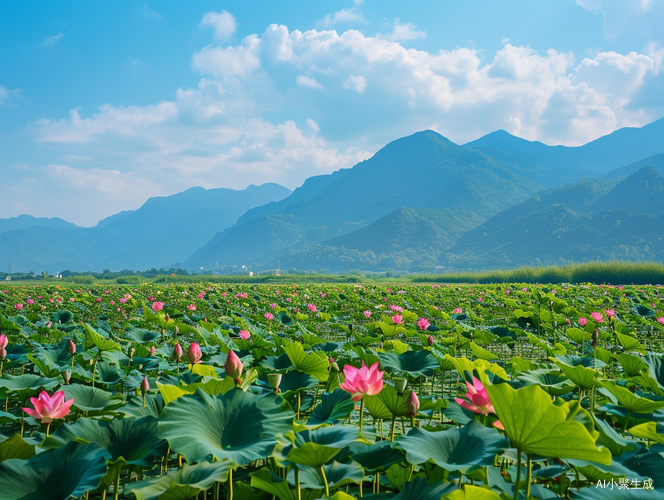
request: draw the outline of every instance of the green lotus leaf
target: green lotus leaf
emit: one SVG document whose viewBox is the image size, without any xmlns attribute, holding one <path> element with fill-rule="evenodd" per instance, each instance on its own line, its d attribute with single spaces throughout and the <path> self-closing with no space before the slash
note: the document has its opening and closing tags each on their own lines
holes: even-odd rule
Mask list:
<svg viewBox="0 0 664 500">
<path fill-rule="evenodd" d="M 559 458 L 580 458 L 607 464 L 611 464 L 611 453 L 606 449 L 600 449 L 594 444 L 598 436 L 593 436 L 583 424 L 573 419 L 574 415 L 572 411 L 585 411 L 569 403 L 559 406 L 555 406 L 546 392 L 538 386 L 528 386 L 515 390 L 507 384 L 485 386 L 497 414 L 513 446 L 524 453 Z"/>
<path fill-rule="evenodd" d="M 406 457 L 401 449 L 397 448 L 395 443 L 386 440 L 377 442 L 372 444 L 357 442 L 350 445 L 353 460 L 359 463 L 369 473 L 385 470 L 394 464 L 404 462 Z"/>
<path fill-rule="evenodd" d="M 443 409 L 443 414 L 448 418 L 459 424 L 464 425 L 469 422 L 474 420 L 474 413 L 470 410 L 468 410 L 462 407 L 455 401 L 450 401 L 447 408 Z"/>
<path fill-rule="evenodd" d="M 630 428 L 629 431 L 631 435 L 645 439 L 651 440 L 660 444 L 664 445 L 664 424 L 655 422 L 648 422 Z"/>
<path fill-rule="evenodd" d="M 294 342 L 283 346 L 283 350 L 289 358 L 294 368 L 298 370 L 314 377 L 320 382 L 326 381 L 329 374 L 328 370 L 329 362 L 327 356 L 321 357 L 314 353 L 305 353 L 302 344 Z"/>
<path fill-rule="evenodd" d="M 96 443 L 110 454 L 109 465 L 124 464 L 147 467 L 152 465 L 156 457 L 162 456 L 166 453 L 167 443 L 158 437 L 157 419 L 151 416 L 141 418 L 131 417 L 109 421 L 83 418 L 72 424 L 62 425 L 44 441 L 42 447 L 49 449 L 61 447 L 72 441 L 84 443 Z"/>
<path fill-rule="evenodd" d="M 100 352 L 105 351 L 121 351 L 121 346 L 109 339 L 104 337 L 95 330 L 88 324 L 84 324 L 85 334 L 85 351 L 95 346 Z"/>
<path fill-rule="evenodd" d="M 164 407 L 165 406 L 163 398 L 160 394 L 147 394 L 145 397 L 145 406 L 144 408 L 142 398 L 138 397 L 133 397 L 129 402 L 129 403 L 118 409 L 118 411 L 128 416 L 132 416 L 141 417 L 150 415 L 156 418 L 159 418 Z"/>
<path fill-rule="evenodd" d="M 0 436 L 0 463 L 10 459 L 15 459 L 26 460 L 34 456 L 35 456 L 35 445 L 27 442 L 23 438 L 20 434 L 16 434 L 10 437 Z"/>
<path fill-rule="evenodd" d="M 597 418 L 595 420 L 600 436 L 597 441 L 597 444 L 604 446 L 609 449 L 614 457 L 621 455 L 626 452 L 638 448 L 639 444 L 634 441 L 625 439 L 612 427 L 604 420 Z"/>
<path fill-rule="evenodd" d="M 478 345 L 474 342 L 470 342 L 470 346 L 474 356 L 479 359 L 483 359 L 489 361 L 497 360 L 498 356 L 483 348 Z"/>
<path fill-rule="evenodd" d="M 251 487 L 267 492 L 280 500 L 315 500 L 320 498 L 320 490 L 314 490 L 301 488 L 301 495 L 298 495 L 297 489 L 289 484 L 289 482 L 277 476 L 265 467 L 251 474 Z"/>
<path fill-rule="evenodd" d="M 153 342 L 157 340 L 161 337 L 160 333 L 155 331 L 139 328 L 132 328 L 131 330 L 127 331 L 125 335 L 129 339 L 139 343 L 146 343 Z"/>
<path fill-rule="evenodd" d="M 125 488 L 128 493 L 135 495 L 136 500 L 179 500 L 195 498 L 200 493 L 208 490 L 217 482 L 227 482 L 229 469 L 233 464 L 228 461 L 216 462 L 202 462 L 194 465 L 184 464 L 182 468 L 168 470 L 167 474 L 141 481 L 128 483 Z"/>
<path fill-rule="evenodd" d="M 31 397 L 36 395 L 42 390 L 49 390 L 60 384 L 57 379 L 43 377 L 33 374 L 14 375 L 8 374 L 3 374 L 0 378 L 0 388 L 4 388 L 7 394 L 17 396 L 20 400 L 24 401 Z"/>
<path fill-rule="evenodd" d="M 321 401 L 316 407 L 307 421 L 306 425 L 309 427 L 318 426 L 327 424 L 332 425 L 344 420 L 349 416 L 354 409 L 355 405 L 349 393 L 341 389 L 337 389 L 330 393 L 323 394 Z"/>
<path fill-rule="evenodd" d="M 399 394 L 395 388 L 388 384 L 384 384 L 383 388 L 379 394 L 374 396 L 365 396 L 365 405 L 372 417 L 377 418 L 388 418 L 404 416 L 407 412 L 404 396 Z M 380 400 L 381 405 L 376 402 Z M 384 408 L 388 412 L 386 415 Z M 377 414 L 382 416 L 377 416 Z"/>
<path fill-rule="evenodd" d="M 664 500 L 664 495 L 657 491 L 652 490 L 634 489 L 627 488 L 619 489 L 614 483 L 612 490 L 610 484 L 603 488 L 599 488 L 593 487 L 583 488 L 573 493 L 572 498 L 575 500 L 607 500 L 608 497 L 612 500 Z M 643 482 L 640 483 L 642 488 Z"/>
<path fill-rule="evenodd" d="M 632 311 L 634 314 L 643 317 L 651 317 L 655 315 L 655 312 L 651 309 L 645 306 L 640 305 L 633 307 Z"/>
<path fill-rule="evenodd" d="M 564 335 L 574 342 L 578 344 L 582 344 L 584 342 L 590 341 L 592 338 L 592 334 L 581 329 L 572 327 L 565 330 Z"/>
<path fill-rule="evenodd" d="M 62 500 L 72 497 L 81 497 L 88 491 L 96 489 L 107 472 L 106 461 L 108 457 L 108 453 L 96 444 L 84 444 L 72 442 L 63 447 L 55 450 L 49 450 L 34 456 L 28 460 L 9 460 L 0 464 L 0 490 L 3 500 Z"/>
<path fill-rule="evenodd" d="M 412 429 L 397 441 L 397 445 L 406 452 L 406 459 L 413 464 L 421 464 L 430 461 L 447 470 L 454 471 L 460 471 L 465 474 L 484 466 L 493 464 L 496 454 L 500 454 L 509 446 L 509 442 L 496 430 L 488 428 L 476 421 L 472 421 L 460 428 L 453 428 L 446 431 L 432 432 L 417 428 Z"/>
<path fill-rule="evenodd" d="M 423 478 L 419 477 L 409 482 L 406 482 L 400 493 L 391 498 L 394 500 L 440 500 L 447 493 L 458 488 L 454 485 L 449 483 L 445 484 L 441 482 L 432 483 Z"/>
<path fill-rule="evenodd" d="M 413 378 L 423 377 L 431 377 L 439 364 L 435 357 L 426 350 L 418 351 L 407 351 L 399 355 L 392 353 L 379 353 L 378 357 L 380 360 L 382 369 L 391 374 L 402 375 L 407 375 Z"/>
<path fill-rule="evenodd" d="M 597 359 L 593 359 L 592 357 L 585 357 L 574 355 L 557 355 L 554 360 L 565 364 L 571 366 L 582 366 L 588 368 L 600 369 L 606 366 L 606 363 L 599 358 L 599 354 Z"/>
<path fill-rule="evenodd" d="M 517 375 L 517 379 L 527 385 L 538 385 L 550 395 L 560 396 L 568 393 L 575 389 L 575 384 L 560 372 L 543 369 L 539 369 L 526 372 L 522 372 Z"/>
<path fill-rule="evenodd" d="M 655 401 L 636 395 L 626 388 L 618 385 L 612 381 L 605 380 L 601 382 L 602 387 L 600 391 L 610 397 L 614 396 L 615 400 L 629 412 L 638 413 L 652 413 L 657 410 L 664 407 L 664 401 Z"/>
<path fill-rule="evenodd" d="M 294 412 L 281 406 L 282 399 L 271 394 L 265 395 L 257 395 L 234 388 L 224 394 L 213 397 L 198 389 L 195 394 L 182 396 L 165 407 L 158 425 L 160 437 L 168 440 L 172 450 L 184 456 L 188 463 L 205 460 L 211 454 L 219 460 L 229 459 L 238 465 L 244 465 L 254 460 L 269 457 L 276 444 L 276 435 L 290 431 L 294 416 Z"/>
<path fill-rule="evenodd" d="M 285 437 L 289 438 L 290 444 L 278 446 L 277 453 L 280 457 L 284 457 L 286 461 L 300 465 L 312 467 L 317 469 L 326 464 L 344 448 L 359 438 L 359 428 L 336 425 L 328 427 L 323 427 L 313 430 L 307 430 L 296 433 L 290 433 Z"/>
<path fill-rule="evenodd" d="M 112 412 L 112 411 L 123 405 L 122 394 L 113 394 L 98 388 L 77 384 L 63 386 L 66 400 L 74 398 L 73 408 L 83 411 L 90 412 L 95 415 Z"/>
<path fill-rule="evenodd" d="M 19 332 L 21 331 L 19 326 L 14 323 L 10 321 L 1 314 L 0 315 L 0 332 Z"/>
<path fill-rule="evenodd" d="M 444 498 L 447 500 L 501 500 L 501 497 L 496 493 L 488 489 L 470 485 L 465 485 L 463 491 L 462 489 L 458 489 L 448 494 Z"/>
<path fill-rule="evenodd" d="M 619 334 L 621 333 L 616 333 L 616 337 L 623 348 L 628 351 L 635 351 L 645 353 L 645 349 L 643 345 L 636 338 L 629 335 Z"/>
<path fill-rule="evenodd" d="M 267 356 L 260 361 L 259 365 L 272 370 L 286 370 L 293 367 L 293 365 L 288 355 L 285 353 L 279 356 Z"/>
<path fill-rule="evenodd" d="M 358 463 L 354 462 L 347 464 L 342 464 L 335 461 L 322 467 L 330 489 L 338 488 L 350 484 L 358 484 L 362 482 L 364 478 L 364 470 Z M 325 483 L 320 468 L 314 469 L 307 468 L 300 471 L 300 482 L 302 488 L 321 489 L 325 489 Z"/>
<path fill-rule="evenodd" d="M 643 370 L 648 368 L 647 364 L 640 358 L 630 354 L 622 353 L 613 355 L 614 358 L 619 362 L 622 367 L 624 372 L 627 377 L 634 377 L 638 375 Z"/>
<path fill-rule="evenodd" d="M 598 371 L 590 368 L 587 368 L 581 365 L 571 366 L 557 360 L 554 360 L 555 363 L 561 370 L 574 384 L 582 390 L 590 390 L 596 384 L 597 380 Z"/>
<path fill-rule="evenodd" d="M 281 393 L 283 393 L 285 397 L 290 398 L 292 395 L 309 388 L 317 386 L 319 382 L 315 377 L 297 370 L 290 370 L 283 375 L 279 388 Z"/>
</svg>

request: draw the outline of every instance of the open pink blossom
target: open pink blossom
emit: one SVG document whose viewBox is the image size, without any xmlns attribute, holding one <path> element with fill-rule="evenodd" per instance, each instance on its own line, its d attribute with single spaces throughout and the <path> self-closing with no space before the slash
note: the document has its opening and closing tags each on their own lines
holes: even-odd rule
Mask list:
<svg viewBox="0 0 664 500">
<path fill-rule="evenodd" d="M 249 331 L 245 330 L 240 330 L 239 333 L 240 338 L 244 340 L 248 339 L 251 337 L 251 333 Z"/>
<path fill-rule="evenodd" d="M 191 310 L 189 311 L 194 311 L 196 310 L 196 306 L 193 304 L 191 304 L 187 306 L 187 309 Z"/>
<path fill-rule="evenodd" d="M 358 369 L 348 364 L 345 365 L 343 371 L 345 379 L 344 383 L 340 384 L 341 389 L 351 394 L 354 402 L 360 401 L 366 395 L 374 396 L 380 393 L 383 387 L 383 379 L 384 371 L 378 371 L 379 364 L 377 361 L 368 369 L 363 360 L 362 367 Z"/>
<path fill-rule="evenodd" d="M 585 326 L 587 323 L 587 319 L 584 317 L 580 317 L 578 321 L 581 326 Z"/>
<path fill-rule="evenodd" d="M 593 320 L 599 323 L 603 322 L 603 316 L 601 313 L 597 312 L 590 313 Z"/>
<path fill-rule="evenodd" d="M 152 303 L 152 309 L 156 312 L 161 311 L 166 303 L 163 302 L 156 301 Z"/>
<path fill-rule="evenodd" d="M 467 392 L 465 395 L 465 399 L 459 398 L 455 398 L 457 403 L 462 407 L 478 414 L 488 415 L 490 413 L 495 413 L 495 409 L 483 384 L 475 377 L 473 377 L 473 385 L 466 380 Z"/>
<path fill-rule="evenodd" d="M 64 401 L 65 396 L 63 391 L 56 391 L 51 398 L 46 391 L 42 391 L 38 398 L 29 398 L 35 408 L 22 408 L 26 413 L 36 419 L 41 420 L 42 423 L 50 423 L 55 419 L 59 419 L 63 418 L 71 412 L 70 408 L 75 399 Z"/>
<path fill-rule="evenodd" d="M 461 307 L 457 307 L 459 308 L 454 309 L 453 313 L 456 314 L 461 314 L 463 311 Z"/>
<path fill-rule="evenodd" d="M 659 317 L 661 318 L 657 318 L 657 321 L 662 324 L 664 324 L 664 317 Z"/>
<path fill-rule="evenodd" d="M 366 318 L 369 318 L 371 316 L 371 312 L 367 310 L 365 310 L 364 313 L 363 313 Z"/>
<path fill-rule="evenodd" d="M 391 317 L 393 324 L 397 325 L 399 324 L 403 324 L 403 317 L 400 315 L 395 315 Z"/>
<path fill-rule="evenodd" d="M 6 335 L 5 334 L 1 334 L 0 337 L 0 348 L 4 349 L 5 348 L 7 347 L 8 343 L 8 339 Z"/>
<path fill-rule="evenodd" d="M 610 318 L 615 316 L 615 310 L 611 309 L 607 309 L 605 312 L 607 316 L 608 317 Z"/>
<path fill-rule="evenodd" d="M 274 315 L 272 313 L 268 312 L 264 314 L 264 317 L 269 321 L 273 320 L 274 319 Z"/>
<path fill-rule="evenodd" d="M 307 307 L 312 312 L 317 312 L 317 308 L 314 303 L 309 303 Z"/>
<path fill-rule="evenodd" d="M 19 311 L 23 309 L 23 304 L 21 303 L 19 303 L 15 305 L 16 310 L 20 310 Z"/>
<path fill-rule="evenodd" d="M 421 318 L 417 321 L 417 325 L 422 331 L 426 331 L 430 325 L 430 322 L 425 318 Z"/>
</svg>

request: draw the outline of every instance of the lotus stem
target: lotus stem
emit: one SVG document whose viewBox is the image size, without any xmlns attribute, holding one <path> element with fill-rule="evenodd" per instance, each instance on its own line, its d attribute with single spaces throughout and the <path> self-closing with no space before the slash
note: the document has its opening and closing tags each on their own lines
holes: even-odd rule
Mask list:
<svg viewBox="0 0 664 500">
<path fill-rule="evenodd" d="M 50 427 L 51 423 L 49 423 L 51 422 L 47 423 L 46 432 L 46 436 L 48 439 L 49 435 Z"/>
<path fill-rule="evenodd" d="M 325 474 L 323 466 L 321 466 L 320 469 L 325 486 L 326 496 L 329 497 L 330 495 L 328 482 Z M 233 498 L 229 499 L 232 500 L 232 499 Z"/>
<path fill-rule="evenodd" d="M 297 466 L 294 467 L 294 472 L 297 490 L 297 500 L 301 500 L 301 488 L 299 476 L 299 470 Z"/>
<path fill-rule="evenodd" d="M 394 442 L 395 426 L 396 421 L 396 417 L 397 416 L 393 415 L 392 424 L 391 423 L 390 441 Z"/>
<path fill-rule="evenodd" d="M 92 382 L 92 386 L 94 389 L 95 385 L 96 372 L 97 360 L 97 356 L 95 356 L 95 359 L 93 369 Z"/>
<path fill-rule="evenodd" d="M 301 394 L 302 393 L 298 392 L 298 396 L 297 411 L 297 420 L 300 420 L 300 416 L 301 398 Z"/>
<path fill-rule="evenodd" d="M 594 417 L 594 413 L 595 395 L 595 385 L 594 383 L 591 389 L 590 400 L 590 412 L 593 417 Z"/>
<path fill-rule="evenodd" d="M 228 500 L 233 500 L 233 476 L 232 474 L 233 470 L 231 467 L 229 470 L 229 493 Z"/>
<path fill-rule="evenodd" d="M 118 467 L 118 470 L 115 478 L 114 485 L 114 500 L 118 500 L 119 496 L 120 475 L 121 471 L 121 467 Z"/>
<path fill-rule="evenodd" d="M 521 450 L 517 448 L 517 472 L 514 491 L 513 500 L 519 500 L 519 485 L 521 478 L 521 467 L 522 463 Z"/>
<path fill-rule="evenodd" d="M 625 433 L 628 425 L 629 423 L 630 417 L 632 412 L 631 409 L 628 413 L 627 417 L 625 421 L 625 423 L 622 430 L 622 433 Z"/>
<path fill-rule="evenodd" d="M 360 417 L 359 428 L 359 432 L 360 436 L 362 434 L 363 424 L 363 417 L 364 403 L 364 399 L 361 399 L 360 410 Z"/>
<path fill-rule="evenodd" d="M 530 497 L 531 484 L 532 474 L 532 459 L 530 455 L 528 455 L 527 472 L 527 477 L 526 498 Z"/>
</svg>

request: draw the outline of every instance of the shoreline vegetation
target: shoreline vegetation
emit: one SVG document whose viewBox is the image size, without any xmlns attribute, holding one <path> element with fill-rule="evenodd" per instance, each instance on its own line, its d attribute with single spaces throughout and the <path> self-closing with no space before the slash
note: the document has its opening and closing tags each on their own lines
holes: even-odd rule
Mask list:
<svg viewBox="0 0 664 500">
<path fill-rule="evenodd" d="M 18 273 L 10 275 L 12 281 L 5 281 L 7 273 L 0 273 L 0 278 L 6 286 L 15 286 L 27 283 L 50 282 L 81 284 L 101 283 L 111 285 L 151 283 L 275 283 L 387 283 L 391 282 L 410 283 L 468 283 L 472 284 L 527 283 L 557 284 L 561 283 L 626 284 L 657 284 L 664 283 L 664 265 L 656 262 L 633 262 L 612 261 L 580 263 L 557 266 L 529 266 L 510 269 L 501 269 L 478 271 L 464 271 L 440 274 L 413 274 L 396 271 L 374 272 L 352 271 L 347 273 L 329 274 L 291 270 L 278 274 L 273 270 L 261 271 L 252 276 L 244 275 L 231 275 L 189 274 L 181 269 L 153 269 L 143 272 L 125 270 L 118 272 L 105 271 L 100 273 L 92 272 L 70 272 L 65 278 L 54 278 L 46 274 Z"/>
</svg>

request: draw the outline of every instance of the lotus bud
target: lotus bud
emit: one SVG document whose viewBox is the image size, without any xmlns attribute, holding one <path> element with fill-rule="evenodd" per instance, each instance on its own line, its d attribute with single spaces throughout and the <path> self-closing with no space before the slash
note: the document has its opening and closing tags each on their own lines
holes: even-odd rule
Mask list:
<svg viewBox="0 0 664 500">
<path fill-rule="evenodd" d="M 4 348 L 0 348 L 0 360 L 4 360 L 7 354 L 7 352 Z"/>
<path fill-rule="evenodd" d="M 191 364 L 195 364 L 200 362 L 202 354 L 200 347 L 198 343 L 194 342 L 189 347 L 187 353 L 187 358 Z"/>
<path fill-rule="evenodd" d="M 181 345 L 178 343 L 177 343 L 174 350 L 174 355 L 179 362 L 182 356 L 183 352 Z"/>
<path fill-rule="evenodd" d="M 66 385 L 69 385 L 70 383 L 71 375 L 72 371 L 69 369 L 68 369 L 63 373 L 63 377 Z"/>
<path fill-rule="evenodd" d="M 416 392 L 411 390 L 409 394 L 406 399 L 405 403 L 407 410 L 407 416 L 414 416 L 419 408 L 420 404 Z"/>
<path fill-rule="evenodd" d="M 339 367 L 336 361 L 335 361 L 331 359 L 330 364 L 330 371 L 336 373 L 340 371 Z"/>
<path fill-rule="evenodd" d="M 407 384 L 407 379 L 401 378 L 395 378 L 394 380 L 394 384 L 397 391 L 397 393 L 402 394 L 406 388 Z"/>
<path fill-rule="evenodd" d="M 140 387 L 142 395 L 144 395 L 149 391 L 150 387 L 147 377 L 144 377 L 143 381 L 141 383 Z"/>
<path fill-rule="evenodd" d="M 243 364 L 239 358 L 234 351 L 230 350 L 225 364 L 225 371 L 226 375 L 232 377 L 237 385 L 241 384 L 241 376 L 243 368 Z"/>
<path fill-rule="evenodd" d="M 76 346 L 74 342 L 70 339 L 69 338 L 68 345 L 68 350 L 70 354 L 70 355 L 74 356 L 76 352 Z"/>
<path fill-rule="evenodd" d="M 2 349 L 6 348 L 8 344 L 8 340 L 6 335 L 5 334 L 1 334 L 3 335 L 0 335 L 0 349 Z"/>
<path fill-rule="evenodd" d="M 165 318 L 167 322 L 170 321 L 170 317 L 168 313 L 166 313 Z M 177 326 L 176 329 L 177 331 Z"/>
<path fill-rule="evenodd" d="M 434 339 L 432 335 L 431 334 L 428 338 L 428 343 L 431 347 L 434 343 Z"/>
<path fill-rule="evenodd" d="M 271 373 L 267 375 L 267 380 L 269 385 L 274 389 L 277 394 L 279 393 L 279 388 L 282 378 L 282 374 L 276 373 Z"/>
<path fill-rule="evenodd" d="M 156 348 L 154 345 L 150 347 L 150 350 L 151 356 L 154 356 L 156 352 Z"/>
</svg>

